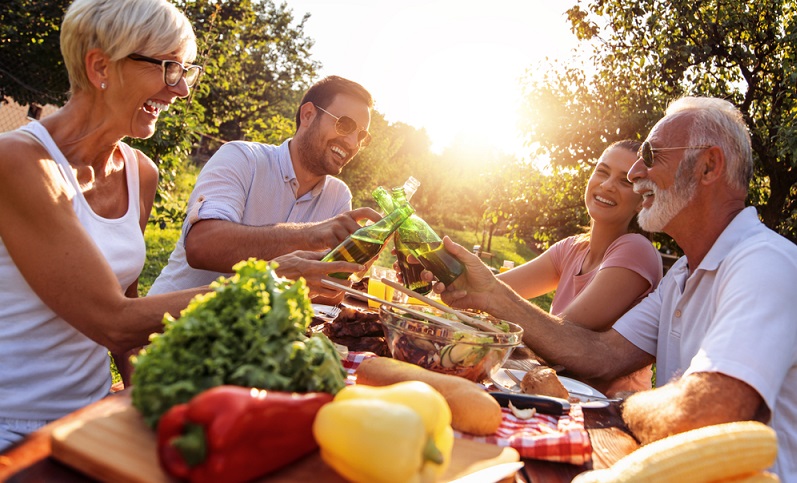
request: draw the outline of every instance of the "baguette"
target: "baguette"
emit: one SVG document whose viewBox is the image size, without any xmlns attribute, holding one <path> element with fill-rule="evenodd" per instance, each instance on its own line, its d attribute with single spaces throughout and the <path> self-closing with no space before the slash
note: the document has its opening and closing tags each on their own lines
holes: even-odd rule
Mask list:
<svg viewBox="0 0 797 483">
<path fill-rule="evenodd" d="M 357 383 L 374 386 L 383 386 L 405 381 L 413 380 L 425 382 L 442 394 L 448 403 L 452 414 L 452 426 L 455 430 L 477 435 L 489 435 L 496 432 L 502 420 L 502 412 L 499 403 L 477 384 L 461 377 L 437 373 L 413 364 L 385 357 L 377 357 L 363 360 L 356 371 Z"/>
</svg>

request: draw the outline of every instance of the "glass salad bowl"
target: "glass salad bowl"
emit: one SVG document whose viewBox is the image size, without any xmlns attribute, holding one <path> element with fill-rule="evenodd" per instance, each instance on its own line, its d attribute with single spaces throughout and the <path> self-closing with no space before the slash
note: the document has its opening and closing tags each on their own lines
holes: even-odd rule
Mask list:
<svg viewBox="0 0 797 483">
<path fill-rule="evenodd" d="M 490 378 L 504 363 L 515 347 L 520 346 L 523 328 L 511 322 L 499 320 L 485 314 L 466 312 L 467 315 L 489 322 L 497 328 L 497 332 L 483 331 L 475 328 L 471 330 L 453 328 L 431 320 L 407 313 L 397 308 L 382 305 L 380 309 L 380 318 L 386 338 L 387 345 L 394 359 L 412 363 L 436 372 L 459 376 L 478 383 L 487 382 Z M 454 316 L 431 307 L 420 308 L 413 306 L 414 310 L 421 310 L 438 317 L 457 320 Z"/>
</svg>

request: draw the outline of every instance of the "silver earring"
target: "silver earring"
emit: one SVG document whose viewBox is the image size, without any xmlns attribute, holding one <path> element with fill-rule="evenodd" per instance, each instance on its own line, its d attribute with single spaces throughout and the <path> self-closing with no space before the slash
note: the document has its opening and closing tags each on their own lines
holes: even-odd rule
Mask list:
<svg viewBox="0 0 797 483">
<path fill-rule="evenodd" d="M 101 82 L 100 87 L 103 91 L 104 90 L 108 87 L 107 86 L 105 82 Z"/>
</svg>

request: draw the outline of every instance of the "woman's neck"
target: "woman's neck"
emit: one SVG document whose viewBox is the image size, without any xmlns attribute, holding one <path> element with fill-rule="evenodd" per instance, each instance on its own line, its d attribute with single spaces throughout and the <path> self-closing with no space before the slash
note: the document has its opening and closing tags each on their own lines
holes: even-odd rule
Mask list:
<svg viewBox="0 0 797 483">
<path fill-rule="evenodd" d="M 77 95 L 71 99 L 59 110 L 41 122 L 65 157 L 73 165 L 92 166 L 96 169 L 103 168 L 110 160 L 121 138 L 109 133 L 102 118 L 96 115 L 89 100 L 83 96 Z"/>
</svg>

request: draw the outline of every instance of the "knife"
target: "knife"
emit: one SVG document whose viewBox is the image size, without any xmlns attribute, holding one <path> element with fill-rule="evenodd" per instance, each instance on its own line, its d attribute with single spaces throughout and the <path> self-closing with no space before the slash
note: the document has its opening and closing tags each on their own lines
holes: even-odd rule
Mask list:
<svg viewBox="0 0 797 483">
<path fill-rule="evenodd" d="M 451 483 L 491 483 L 498 482 L 506 478 L 513 476 L 518 470 L 524 466 L 524 462 L 510 462 L 484 468 L 450 482 Z"/>
<path fill-rule="evenodd" d="M 534 408 L 540 413 L 558 416 L 569 413 L 570 408 L 570 404 L 568 400 L 549 396 L 511 393 L 497 392 L 488 393 L 503 407 L 508 407 L 510 401 L 513 406 L 519 409 L 527 409 Z"/>
</svg>

